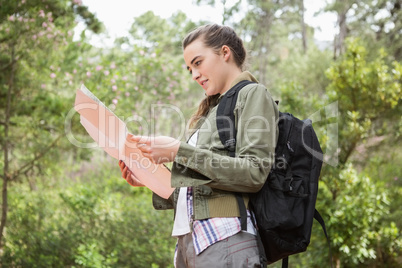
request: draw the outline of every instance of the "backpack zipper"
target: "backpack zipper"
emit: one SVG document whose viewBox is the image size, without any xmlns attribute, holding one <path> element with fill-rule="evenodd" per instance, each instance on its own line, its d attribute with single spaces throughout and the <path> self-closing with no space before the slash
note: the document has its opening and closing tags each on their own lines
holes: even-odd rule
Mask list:
<svg viewBox="0 0 402 268">
<path fill-rule="evenodd" d="M 289 150 L 293 153 L 294 153 L 294 151 L 291 147 L 290 145 L 290 141 L 287 141 L 287 146 Z"/>
</svg>

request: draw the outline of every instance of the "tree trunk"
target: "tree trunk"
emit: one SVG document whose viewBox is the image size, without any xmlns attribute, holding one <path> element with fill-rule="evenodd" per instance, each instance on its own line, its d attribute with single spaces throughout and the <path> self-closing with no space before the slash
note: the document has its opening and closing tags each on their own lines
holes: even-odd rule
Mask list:
<svg viewBox="0 0 402 268">
<path fill-rule="evenodd" d="M 262 27 L 259 27 L 258 31 L 257 31 L 260 41 L 258 49 L 259 75 L 258 80 L 265 85 L 269 85 L 266 77 L 267 75 L 268 60 L 270 52 L 270 37 L 271 29 L 273 21 L 273 15 L 271 10 L 265 10 L 265 14 L 261 19 L 261 23 Z"/>
<path fill-rule="evenodd" d="M 3 146 L 4 150 L 4 166 L 3 173 L 2 202 L 2 209 L 0 227 L 0 248 L 4 247 L 3 246 L 3 234 L 7 219 L 8 205 L 8 182 L 13 178 L 10 178 L 9 163 L 9 152 L 10 148 L 9 143 L 9 129 L 11 113 L 11 99 L 14 85 L 15 67 L 15 59 L 14 44 L 11 50 L 11 61 L 10 74 L 8 86 L 7 99 L 5 115 L 4 130 L 4 142 Z"/>
<path fill-rule="evenodd" d="M 334 267 L 339 268 L 341 267 L 341 263 L 339 258 L 336 258 L 336 266 Z"/>
<path fill-rule="evenodd" d="M 347 33 L 346 14 L 348 10 L 346 10 L 342 12 L 338 15 L 339 29 L 339 37 L 338 42 L 339 42 L 338 46 L 338 50 L 339 54 L 342 54 L 344 51 L 344 42 L 346 38 L 347 34 Z"/>
<path fill-rule="evenodd" d="M 343 2 L 340 4 L 341 8 L 337 11 L 338 15 L 337 18 L 337 22 L 339 29 L 339 34 L 335 37 L 334 54 L 334 59 L 335 59 L 344 52 L 344 42 L 347 36 L 347 26 L 346 21 L 347 17 L 346 15 L 352 6 L 353 5 L 347 2 L 345 3 Z"/>
<path fill-rule="evenodd" d="M 299 1 L 301 2 L 301 21 L 302 35 L 302 39 L 303 53 L 306 54 L 307 50 L 307 37 L 306 26 L 304 18 L 305 10 L 304 4 L 304 0 Z"/>
</svg>

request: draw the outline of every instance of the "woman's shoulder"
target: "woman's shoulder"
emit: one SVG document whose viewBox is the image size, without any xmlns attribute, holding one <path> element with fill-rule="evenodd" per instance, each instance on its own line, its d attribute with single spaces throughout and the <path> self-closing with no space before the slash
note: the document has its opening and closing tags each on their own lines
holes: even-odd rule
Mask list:
<svg viewBox="0 0 402 268">
<path fill-rule="evenodd" d="M 250 97 L 255 98 L 272 98 L 272 96 L 269 90 L 263 84 L 257 83 L 251 83 L 247 85 L 239 92 L 238 100 L 240 101 Z"/>
</svg>

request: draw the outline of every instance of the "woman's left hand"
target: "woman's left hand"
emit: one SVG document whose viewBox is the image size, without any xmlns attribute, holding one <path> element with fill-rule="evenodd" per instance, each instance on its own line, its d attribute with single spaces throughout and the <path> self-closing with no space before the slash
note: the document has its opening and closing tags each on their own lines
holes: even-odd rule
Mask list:
<svg viewBox="0 0 402 268">
<path fill-rule="evenodd" d="M 119 164 L 122 174 L 122 176 L 131 186 L 136 187 L 141 187 L 145 186 L 142 182 L 135 177 L 135 176 L 129 169 L 122 160 L 119 160 Z"/>
<path fill-rule="evenodd" d="M 137 146 L 144 156 L 148 158 L 153 162 L 159 164 L 167 162 L 172 162 L 175 158 L 180 146 L 180 141 L 171 137 L 165 136 L 152 137 L 144 136 L 133 136 L 129 137 L 131 141 L 139 143 Z"/>
</svg>

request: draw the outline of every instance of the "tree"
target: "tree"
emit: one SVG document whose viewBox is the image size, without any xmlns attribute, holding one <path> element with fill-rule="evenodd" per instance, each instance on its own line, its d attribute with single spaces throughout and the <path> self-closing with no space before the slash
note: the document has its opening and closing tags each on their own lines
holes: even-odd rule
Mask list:
<svg viewBox="0 0 402 268">
<path fill-rule="evenodd" d="M 1 0 L 0 5 L 2 6 L 0 14 L 0 83 L 0 110 L 3 115 L 0 128 L 1 132 L 0 138 L 2 147 L 4 163 L 1 167 L 2 189 L 2 214 L 0 228 L 0 247 L 2 241 L 4 229 L 6 225 L 8 206 L 8 183 L 43 172 L 43 166 L 47 164 L 55 154 L 51 149 L 60 143 L 60 139 L 63 135 L 63 117 L 60 113 L 67 103 L 56 96 L 62 81 L 53 79 L 60 70 L 53 69 L 56 62 L 70 59 L 62 57 L 72 40 L 72 31 L 76 15 L 80 15 L 94 31 L 100 30 L 100 24 L 92 14 L 77 0 L 72 2 L 67 0 L 53 1 L 44 0 L 30 1 L 9 1 Z"/>
<path fill-rule="evenodd" d="M 402 39 L 401 35 L 402 31 L 402 24 L 400 18 L 402 14 L 402 4 L 400 0 L 389 1 L 383 0 L 377 2 L 377 5 L 373 7 L 375 12 L 369 16 L 365 16 L 369 23 L 370 22 L 369 18 L 371 17 L 374 25 L 374 27 L 378 27 L 376 30 L 376 39 L 381 43 L 383 47 L 387 47 L 390 54 L 393 55 L 394 59 L 401 62 L 402 56 Z M 388 12 L 388 16 L 380 17 L 379 15 L 384 12 Z"/>
<path fill-rule="evenodd" d="M 371 62 L 367 61 L 367 50 L 356 40 L 349 38 L 346 42 L 346 52 L 326 73 L 331 82 L 327 88 L 327 92 L 330 101 L 338 101 L 339 123 L 339 167 L 325 166 L 322 174 L 323 188 L 327 195 L 324 207 L 331 208 L 328 214 L 330 219 L 329 228 L 333 234 L 332 240 L 335 245 L 335 258 L 338 267 L 342 263 L 362 263 L 376 257 L 377 238 L 387 240 L 387 236 L 381 237 L 386 228 L 396 229 L 395 223 L 379 223 L 380 219 L 389 213 L 389 204 L 387 200 L 387 191 L 382 184 L 375 183 L 369 176 L 357 175 L 350 163 L 354 160 L 350 157 L 358 146 L 380 135 L 384 135 L 385 122 L 392 123 L 397 117 L 397 111 L 400 104 L 401 84 L 401 65 L 394 61 L 390 67 L 385 62 L 385 54 L 383 50 L 378 53 L 376 59 Z M 345 184 L 356 184 L 346 192 Z M 385 139 L 395 139 L 392 135 L 385 135 Z M 356 237 L 360 239 L 360 244 L 355 241 Z M 379 206 L 371 209 L 371 205 Z M 356 216 L 360 219 L 355 222 Z M 401 239 L 396 236 L 392 239 Z M 345 219 L 349 217 L 350 223 Z M 364 203 L 369 200 L 370 204 Z M 358 208 L 364 209 L 359 212 Z M 369 216 L 371 210 L 373 214 Z M 377 220 L 378 224 L 374 224 Z"/>
<path fill-rule="evenodd" d="M 344 52 L 345 42 L 346 38 L 351 36 L 360 37 L 366 40 L 368 47 L 376 50 L 384 46 L 395 60 L 400 60 L 402 55 L 401 46 L 401 33 L 402 25 L 399 19 L 401 12 L 401 4 L 400 0 L 362 1 L 353 1 L 355 0 L 341 1 L 335 0 L 327 5 L 324 11 L 331 11 L 336 12 L 338 17 L 337 24 L 339 28 L 339 32 L 334 41 L 334 59 Z"/>
<path fill-rule="evenodd" d="M 335 36 L 334 45 L 334 59 L 335 59 L 341 54 L 344 52 L 344 42 L 348 35 L 349 29 L 348 30 L 347 17 L 348 13 L 356 2 L 355 0 L 348 0 L 344 1 L 340 0 L 335 0 L 335 1 L 327 6 L 326 11 L 335 11 L 337 14 L 337 24 L 339 28 L 339 32 L 337 36 Z"/>
<path fill-rule="evenodd" d="M 236 0 L 235 2 L 231 1 L 224 0 L 220 0 L 221 6 L 223 7 L 222 22 L 223 25 L 227 25 L 233 22 L 230 20 L 233 18 L 234 14 L 238 14 L 242 1 L 243 0 Z M 197 0 L 195 1 L 197 5 L 209 5 L 215 7 L 216 7 L 218 1 L 214 0 Z"/>
<path fill-rule="evenodd" d="M 302 37 L 302 41 L 304 55 L 307 51 L 307 33 L 305 19 L 304 13 L 305 14 L 304 0 L 301 0 L 300 3 L 300 15 L 301 19 Z"/>
<path fill-rule="evenodd" d="M 402 28 L 402 24 L 399 19 L 402 12 L 402 4 L 400 0 L 383 0 L 379 1 L 369 1 L 364 5 L 360 5 L 354 9 L 356 19 L 351 24 L 351 30 L 353 31 L 353 35 L 358 35 L 366 40 L 369 47 L 373 47 L 373 49 L 377 49 L 380 47 L 386 48 L 389 55 L 395 60 L 400 61 L 402 57 L 402 40 L 401 36 Z"/>
<path fill-rule="evenodd" d="M 347 41 L 348 50 L 343 59 L 328 70 L 327 75 L 332 81 L 326 90 L 331 100 L 339 100 L 339 111 L 342 115 L 340 125 L 340 146 L 341 152 L 339 156 L 339 161 L 342 165 L 346 163 L 358 144 L 372 136 L 377 134 L 381 129 L 376 127 L 386 120 L 394 120 L 395 114 L 393 113 L 400 103 L 401 85 L 401 66 L 398 62 L 394 61 L 391 66 L 387 66 L 385 60 L 386 55 L 384 50 L 380 51 L 375 59 L 371 62 L 367 62 L 367 51 L 358 41 L 351 39 Z"/>
<path fill-rule="evenodd" d="M 51 190 L 59 182 L 58 175 L 67 180 L 73 180 L 65 172 L 87 165 L 80 161 L 91 159 L 90 154 L 102 155 L 98 151 L 75 147 L 64 137 L 64 122 L 70 121 L 68 128 L 76 139 L 91 142 L 79 122 L 77 116 L 70 118 L 66 116 L 74 103 L 74 89 L 83 83 L 93 92 L 112 110 L 124 119 L 129 119 L 131 130 L 148 135 L 151 131 L 167 135 L 166 130 L 177 131 L 172 126 L 173 116 L 156 110 L 155 119 L 141 130 L 141 123 L 148 120 L 151 106 L 168 102 L 175 104 L 184 102 L 185 109 L 189 106 L 194 107 L 194 98 L 188 97 L 191 79 L 183 66 L 178 29 L 195 27 L 182 13 L 178 13 L 170 20 L 163 20 L 151 14 L 147 14 L 135 21 L 131 37 L 119 39 L 113 49 L 98 49 L 89 45 L 82 33 L 82 40 L 73 43 L 71 29 L 74 25 L 74 11 L 51 21 L 60 23 L 53 27 L 60 32 L 60 37 L 49 40 L 55 36 L 39 35 L 43 28 L 49 26 L 49 12 L 43 7 L 44 21 L 40 21 L 29 35 L 20 35 L 16 47 L 17 53 L 24 53 L 25 57 L 19 57 L 15 67 L 15 85 L 12 92 L 18 92 L 18 96 L 10 95 L 10 120 L 8 136 L 1 135 L 2 146 L 6 141 L 9 148 L 8 168 L 0 167 L 12 172 L 6 182 L 19 183 L 28 179 L 32 186 L 32 193 L 26 194 L 36 200 L 27 205 L 24 198 L 19 202 L 19 191 L 13 190 L 11 221 L 7 225 L 7 236 L 5 236 L 4 265 L 11 264 L 34 266 L 36 260 L 45 266 L 114 264 L 132 266 L 138 264 L 142 267 L 148 267 L 151 262 L 162 267 L 168 266 L 174 247 L 171 241 L 160 241 L 162 233 L 164 238 L 171 235 L 167 229 L 159 230 L 161 222 L 154 214 L 159 212 L 146 212 L 141 207 L 136 211 L 123 210 L 117 213 L 127 213 L 123 227 L 122 219 L 115 221 L 103 220 L 109 216 L 107 210 L 103 215 L 98 215 L 98 205 L 102 207 L 102 199 L 108 199 L 113 204 L 121 202 L 118 192 L 112 199 L 110 192 L 103 195 L 92 185 L 87 188 L 77 183 L 70 192 L 60 187 L 60 194 Z M 61 256 L 48 257 L 46 253 L 55 249 L 65 241 L 66 245 Z M 116 229 L 125 229 L 119 240 L 105 240 L 105 232 L 111 238 Z M 149 251 L 153 244 L 157 244 L 162 249 L 146 258 L 137 257 Z M 35 16 L 37 9 L 41 16 L 42 5 L 27 10 L 27 16 Z M 12 26 L 17 29 L 15 15 L 0 27 Z M 109 174 L 102 173 L 84 180 L 106 179 Z M 149 203 L 150 193 L 132 200 Z M 167 26 L 161 33 L 153 24 L 156 20 Z M 164 221 L 171 222 L 167 212 L 159 215 Z M 97 163 L 90 162 L 91 168 L 104 170 Z M 25 172 L 19 172 L 24 167 L 27 162 L 33 166 Z M 5 57 L 9 46 L 3 46 L 0 55 Z M 116 261 L 116 250 L 121 250 L 123 256 Z M 35 184 L 34 179 L 48 177 L 50 182 L 42 180 Z M 18 185 L 22 193 L 27 191 L 25 185 Z M 170 38 L 173 34 L 177 36 L 173 46 Z M 0 74 L 1 81 L 7 81 L 7 75 Z M 136 34 L 143 30 L 147 32 L 143 37 Z M 6 105 L 1 98 L 1 112 Z M 153 225 L 148 224 L 152 217 L 156 219 Z M 162 40 L 157 36 L 171 36 Z M 153 124 L 156 120 L 158 126 L 155 130 Z M 29 253 L 25 252 L 27 247 L 33 250 Z M 33 221 L 36 232 L 31 230 Z M 103 229 L 108 223 L 111 229 Z M 41 193 L 35 191 L 37 184 Z M 10 88 L 2 84 L 4 90 Z M 76 231 L 66 231 L 70 227 Z M 124 240 L 125 247 L 119 244 Z M 67 8 L 72 6 L 65 2 Z M 119 171 L 117 165 L 113 169 Z M 43 202 L 48 198 L 51 202 Z M 137 228 L 142 231 L 133 232 Z M 0 93 L 6 95 L 6 90 Z M 132 188 L 126 184 L 126 189 Z M 152 209 L 149 204 L 146 209 Z"/>
</svg>

